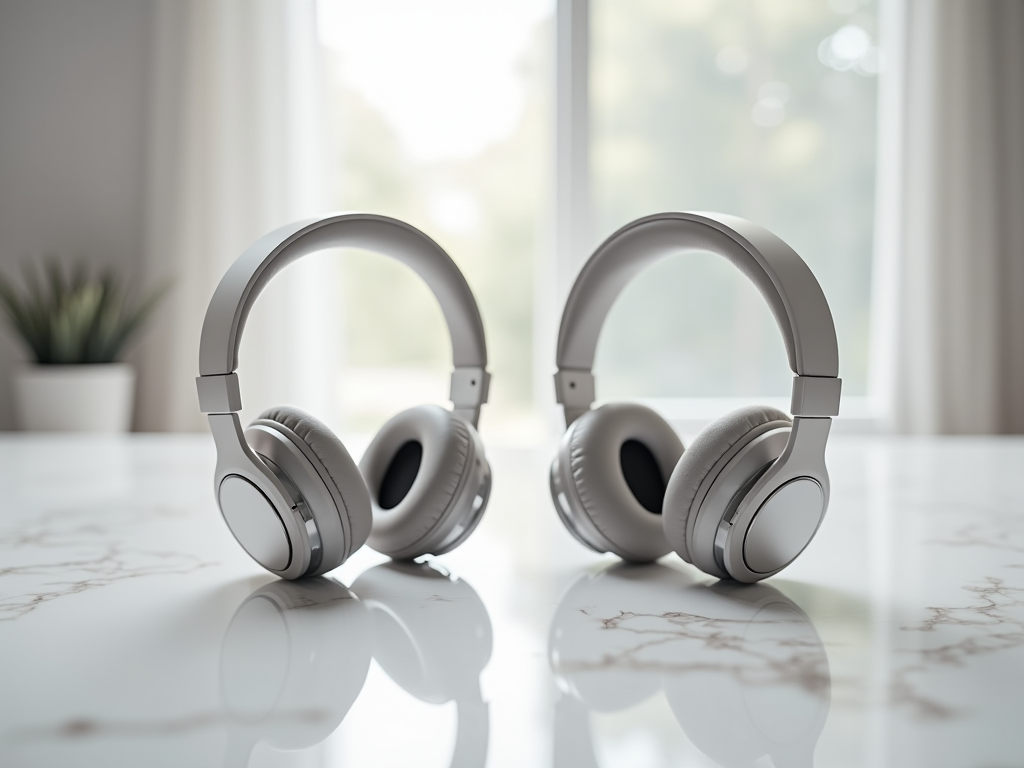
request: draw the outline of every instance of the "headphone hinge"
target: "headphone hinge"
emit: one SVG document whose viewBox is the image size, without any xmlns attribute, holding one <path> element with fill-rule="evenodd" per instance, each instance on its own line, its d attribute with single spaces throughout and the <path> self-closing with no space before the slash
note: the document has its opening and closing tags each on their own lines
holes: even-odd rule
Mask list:
<svg viewBox="0 0 1024 768">
<path fill-rule="evenodd" d="M 595 380 L 593 374 L 587 370 L 562 369 L 554 375 L 556 395 L 556 401 L 569 409 L 589 409 L 595 398 Z"/>
<path fill-rule="evenodd" d="M 225 374 L 198 376 L 196 380 L 200 411 L 207 414 L 230 413 L 239 411 L 242 409 L 238 377 L 236 373 Z"/>
<path fill-rule="evenodd" d="M 584 413 L 589 410 L 595 399 L 595 380 L 591 370 L 561 369 L 554 376 L 557 403 L 563 404 L 566 426 L 571 424 Z"/>
<path fill-rule="evenodd" d="M 790 411 L 794 416 L 815 417 L 828 417 L 837 416 L 839 412 L 842 379 L 833 377 L 795 376 L 793 380 L 792 396 Z"/>
<path fill-rule="evenodd" d="M 454 407 L 454 412 L 476 425 L 478 420 L 481 407 L 487 400 L 489 392 L 490 374 L 482 367 L 467 367 L 456 367 L 452 372 L 451 379 L 450 399 Z"/>
</svg>

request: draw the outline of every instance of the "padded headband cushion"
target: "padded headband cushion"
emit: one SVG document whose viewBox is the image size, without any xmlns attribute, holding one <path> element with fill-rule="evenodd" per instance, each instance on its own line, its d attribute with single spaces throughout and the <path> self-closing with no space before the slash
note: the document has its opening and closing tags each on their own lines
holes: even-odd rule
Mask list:
<svg viewBox="0 0 1024 768">
<path fill-rule="evenodd" d="M 288 428 L 305 443 L 325 468 L 329 476 L 324 482 L 336 486 L 332 489 L 344 501 L 345 509 L 341 512 L 347 515 L 352 538 L 349 551 L 353 552 L 364 544 L 369 535 L 372 517 L 359 511 L 369 506 L 366 486 L 357 466 L 345 447 L 329 428 L 309 413 L 292 406 L 277 406 L 264 411 L 259 418 L 274 421 Z"/>
<path fill-rule="evenodd" d="M 486 367 L 487 357 L 483 324 L 474 296 L 462 272 L 446 252 L 423 232 L 404 222 L 390 217 L 363 213 L 339 213 L 285 225 L 262 237 L 238 257 L 223 276 L 214 293 L 204 321 L 200 344 L 200 372 L 202 376 L 227 374 L 237 370 L 240 339 L 250 311 L 259 295 L 276 273 L 303 255 L 327 248 L 352 247 L 383 253 L 406 264 L 425 281 L 437 300 L 447 323 L 452 343 L 453 364 L 457 367 Z"/>
<path fill-rule="evenodd" d="M 654 560 L 670 551 L 662 530 L 661 515 L 646 509 L 641 500 L 651 503 L 650 499 L 656 497 L 658 513 L 665 482 L 683 453 L 683 444 L 672 428 L 653 410 L 636 404 L 610 403 L 583 414 L 573 424 L 568 443 L 568 462 L 577 496 L 585 513 L 600 532 L 613 546 L 614 553 L 627 560 L 641 562 Z M 635 462 L 632 490 L 623 465 Z M 652 456 L 660 478 L 647 476 L 655 468 L 643 466 Z M 634 462 L 630 462 L 630 448 L 635 449 Z"/>
<path fill-rule="evenodd" d="M 454 499 L 470 457 L 472 442 L 468 424 L 448 410 L 436 405 L 423 405 L 404 411 L 387 422 L 368 447 L 360 463 L 360 468 L 369 488 L 373 511 L 373 530 L 368 540 L 369 546 L 382 553 L 400 559 L 425 553 L 409 554 L 441 521 Z M 387 476 L 390 483 L 396 482 L 390 470 L 401 450 L 411 443 L 419 445 L 418 467 L 413 459 L 405 472 L 407 476 L 396 493 L 394 487 L 385 490 L 387 508 L 382 507 L 382 486 Z"/>
<path fill-rule="evenodd" d="M 667 255 L 690 249 L 706 250 L 727 258 L 751 280 L 771 308 L 783 336 L 792 370 L 799 375 L 838 377 L 838 351 L 833 319 L 825 296 L 809 267 L 786 243 L 762 227 L 734 216 L 711 213 L 668 212 L 636 219 L 615 232 L 600 245 L 580 271 L 566 302 L 559 330 L 556 359 L 559 370 L 591 371 L 600 332 L 610 309 L 623 288 L 644 268 Z"/>
<path fill-rule="evenodd" d="M 737 443 L 744 442 L 774 427 L 791 427 L 791 419 L 780 410 L 766 406 L 748 406 L 736 410 L 712 422 L 697 436 L 670 477 L 666 490 L 663 518 L 664 532 L 669 545 L 689 562 L 693 561 L 688 547 L 687 526 L 700 486 L 715 466 Z"/>
</svg>

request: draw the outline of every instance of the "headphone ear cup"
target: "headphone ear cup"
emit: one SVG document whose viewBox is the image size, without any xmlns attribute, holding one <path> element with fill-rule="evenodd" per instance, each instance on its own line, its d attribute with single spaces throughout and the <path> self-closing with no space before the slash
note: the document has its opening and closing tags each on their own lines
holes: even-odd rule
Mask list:
<svg viewBox="0 0 1024 768">
<path fill-rule="evenodd" d="M 626 560 L 637 562 L 652 561 L 671 551 L 662 530 L 661 515 L 666 480 L 683 454 L 683 445 L 674 430 L 654 410 L 635 404 L 610 403 L 581 415 L 567 431 L 552 467 L 551 488 L 554 503 L 563 521 L 577 539 L 599 552 L 609 551 Z"/>
<path fill-rule="evenodd" d="M 309 576 L 322 574 L 338 566 L 366 542 L 372 522 L 369 494 L 358 467 L 342 443 L 327 426 L 310 414 L 296 407 L 278 406 L 264 411 L 250 428 L 260 426 L 276 430 L 297 446 L 313 467 L 313 476 L 320 478 L 327 495 L 334 503 L 334 509 L 326 509 L 323 501 L 317 501 L 317 493 L 302 493 L 303 497 L 316 521 L 323 549 L 322 562 Z M 299 478 L 290 478 L 301 493 L 303 489 Z"/>
<path fill-rule="evenodd" d="M 696 437 L 672 473 L 667 485 L 662 518 L 664 533 L 669 545 L 687 562 L 694 563 L 694 554 L 691 549 L 688 533 L 690 522 L 703 500 L 697 494 L 708 477 L 725 457 L 736 454 L 744 445 L 773 427 L 789 427 L 792 423 L 790 418 L 780 410 L 766 406 L 748 406 L 734 411 L 712 422 Z"/>
<path fill-rule="evenodd" d="M 458 546 L 473 530 L 483 514 L 490 491 L 491 473 L 479 435 L 473 426 L 449 411 L 436 405 L 423 405 L 402 412 L 386 423 L 368 447 L 360 463 L 360 469 L 369 489 L 374 526 L 367 542 L 372 548 L 395 559 L 411 559 L 426 554 L 440 555 Z"/>
</svg>

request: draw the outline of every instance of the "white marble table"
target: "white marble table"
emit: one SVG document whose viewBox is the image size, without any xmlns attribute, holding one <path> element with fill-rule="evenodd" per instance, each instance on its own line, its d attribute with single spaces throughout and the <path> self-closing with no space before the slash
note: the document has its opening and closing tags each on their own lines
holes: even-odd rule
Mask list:
<svg viewBox="0 0 1024 768">
<path fill-rule="evenodd" d="M 495 479 L 492 507 L 474 537 L 457 552 L 419 567 L 396 567 L 363 550 L 326 580 L 296 584 L 276 581 L 246 558 L 221 522 L 212 498 L 213 445 L 207 437 L 146 436 L 112 439 L 0 436 L 0 766 L 334 766 L 499 767 L 860 766 L 1012 768 L 1024 760 L 1024 439 L 835 440 L 829 449 L 833 506 L 816 540 L 795 565 L 762 585 L 748 588 L 713 582 L 672 556 L 651 567 L 623 567 L 584 550 L 562 530 L 545 494 L 549 450 L 491 450 Z"/>
</svg>

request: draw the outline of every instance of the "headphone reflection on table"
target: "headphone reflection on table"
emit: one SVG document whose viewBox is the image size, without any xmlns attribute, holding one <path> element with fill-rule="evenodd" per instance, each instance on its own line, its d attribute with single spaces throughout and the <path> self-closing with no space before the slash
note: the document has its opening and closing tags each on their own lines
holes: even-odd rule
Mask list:
<svg viewBox="0 0 1024 768">
<path fill-rule="evenodd" d="M 474 531 L 487 505 L 492 475 L 476 425 L 488 392 L 487 353 L 481 315 L 465 278 L 445 251 L 421 231 L 396 219 L 373 214 L 345 213 L 286 225 L 259 239 L 234 262 L 218 285 L 205 316 L 200 345 L 200 376 L 196 379 L 201 411 L 207 414 L 218 452 L 213 488 L 224 519 L 236 540 L 259 565 L 286 579 L 320 575 L 341 565 L 364 543 L 396 560 L 443 554 L 460 545 Z M 298 408 L 283 405 L 265 411 L 243 433 L 238 416 L 241 406 L 237 368 L 241 333 L 256 298 L 278 271 L 305 254 L 331 247 L 354 247 L 387 254 L 414 269 L 438 299 L 450 333 L 454 364 L 450 394 L 453 412 L 431 404 L 409 409 L 387 422 L 369 445 L 358 467 L 340 440 L 319 420 Z"/>
<path fill-rule="evenodd" d="M 597 552 L 611 552 L 628 561 L 651 562 L 673 549 L 686 561 L 715 577 L 751 583 L 780 572 L 804 550 L 815 534 L 827 509 L 830 485 L 823 457 L 832 417 L 838 414 L 841 386 L 836 335 L 827 301 L 811 270 L 786 243 L 762 227 L 723 213 L 669 213 L 646 216 L 622 227 L 600 245 L 581 270 L 567 300 L 558 336 L 555 382 L 557 401 L 563 405 L 567 429 L 550 470 L 550 489 L 556 512 L 575 539 Z M 593 365 L 599 333 L 612 304 L 628 282 L 652 262 L 686 249 L 707 251 L 726 257 L 752 281 L 769 305 L 783 335 L 794 377 L 790 410 L 794 418 L 770 406 L 747 406 L 720 418 L 704 429 L 685 452 L 679 437 L 661 416 L 639 404 L 609 403 L 591 411 L 595 396 Z"/>
<path fill-rule="evenodd" d="M 225 766 L 248 766 L 253 749 L 261 742 L 280 750 L 301 750 L 320 743 L 338 728 L 363 689 L 372 657 L 400 688 L 430 705 L 455 701 L 458 721 L 451 768 L 477 768 L 486 762 L 489 738 L 489 713 L 480 691 L 480 675 L 490 660 L 493 633 L 487 611 L 473 587 L 433 563 L 388 562 L 366 570 L 349 589 L 329 578 L 271 582 L 252 592 L 235 611 L 221 643 L 220 684 L 228 731 Z"/>
<path fill-rule="evenodd" d="M 618 563 L 597 573 L 584 574 L 570 587 L 554 613 L 549 634 L 548 659 L 559 690 L 555 705 L 554 764 L 593 768 L 599 766 L 591 726 L 591 713 L 624 712 L 663 692 L 673 716 L 692 744 L 719 765 L 729 768 L 759 764 L 766 755 L 779 768 L 812 766 L 815 747 L 825 725 L 831 701 L 831 678 L 827 652 L 809 616 L 794 602 L 767 583 L 750 586 L 724 581 L 705 586 L 687 574 L 658 563 L 639 566 Z"/>
<path fill-rule="evenodd" d="M 406 692 L 423 702 L 439 705 L 454 701 L 457 715 L 457 732 L 450 768 L 479 768 L 486 763 L 489 740 L 489 706 L 483 699 L 480 677 L 490 660 L 493 644 L 492 626 L 484 602 L 467 582 L 449 573 L 436 562 L 388 562 L 369 569 L 357 578 L 351 587 L 370 612 L 374 634 L 374 658 L 390 678 Z"/>
</svg>

